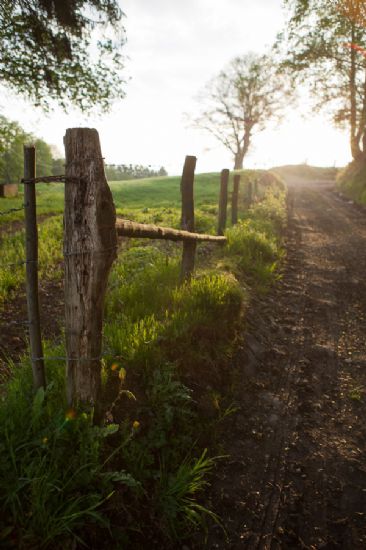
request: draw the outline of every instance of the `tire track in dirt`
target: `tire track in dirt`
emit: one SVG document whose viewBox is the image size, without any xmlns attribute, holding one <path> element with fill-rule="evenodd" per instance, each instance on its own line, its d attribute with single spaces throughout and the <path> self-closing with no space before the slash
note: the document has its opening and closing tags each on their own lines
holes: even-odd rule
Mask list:
<svg viewBox="0 0 366 550">
<path fill-rule="evenodd" d="M 366 548 L 366 432 L 364 419 L 366 415 L 366 346 L 364 336 L 366 329 L 366 213 L 337 198 L 326 185 L 308 183 L 304 185 L 291 186 L 294 208 L 290 218 L 287 246 L 288 253 L 281 280 L 267 297 L 256 301 L 249 316 L 245 348 L 237 359 L 237 366 L 241 374 L 237 384 L 236 400 L 241 404 L 235 422 L 228 420 L 224 446 L 231 460 L 219 466 L 207 504 L 215 509 L 223 519 L 228 535 L 227 540 L 218 526 L 209 531 L 207 544 L 197 544 L 199 548 L 262 549 L 287 548 L 331 549 L 336 548 Z"/>
</svg>

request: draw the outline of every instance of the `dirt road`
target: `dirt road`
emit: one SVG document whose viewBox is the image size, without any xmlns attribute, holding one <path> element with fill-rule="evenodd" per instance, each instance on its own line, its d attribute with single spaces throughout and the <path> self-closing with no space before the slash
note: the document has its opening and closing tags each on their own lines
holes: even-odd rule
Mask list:
<svg viewBox="0 0 366 550">
<path fill-rule="evenodd" d="M 329 185 L 313 183 L 290 185 L 293 204 L 289 225 L 287 259 L 282 278 L 270 295 L 258 301 L 249 317 L 247 350 L 237 358 L 242 375 L 236 398 L 241 406 L 233 427 L 229 420 L 224 444 L 231 460 L 219 467 L 209 499 L 222 518 L 227 529 L 228 541 L 218 527 L 211 528 L 206 548 L 293 549 L 366 549 L 366 231 L 366 212 L 335 195 Z"/>
</svg>

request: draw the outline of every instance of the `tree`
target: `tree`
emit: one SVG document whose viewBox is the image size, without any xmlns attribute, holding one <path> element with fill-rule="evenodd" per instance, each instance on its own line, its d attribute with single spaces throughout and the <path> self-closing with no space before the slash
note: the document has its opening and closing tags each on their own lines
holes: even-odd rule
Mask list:
<svg viewBox="0 0 366 550">
<path fill-rule="evenodd" d="M 47 176 L 52 175 L 53 162 L 51 148 L 44 140 L 38 138 L 34 142 L 36 149 L 36 174 L 40 176 Z"/>
<path fill-rule="evenodd" d="M 158 171 L 153 169 L 149 166 L 137 165 L 114 165 L 116 164 L 110 165 L 105 165 L 105 169 L 107 180 L 112 181 L 117 181 L 148 178 L 159 176 L 168 176 L 167 172 L 163 166 Z"/>
<path fill-rule="evenodd" d="M 286 31 L 279 36 L 278 49 L 284 48 L 284 66 L 288 68 L 292 74 L 295 82 L 307 83 L 315 100 L 315 108 L 320 109 L 327 109 L 336 125 L 348 129 L 352 157 L 356 160 L 366 155 L 366 39 L 364 2 L 360 0 L 286 0 L 290 13 L 289 25 Z"/>
<path fill-rule="evenodd" d="M 250 147 L 253 134 L 265 129 L 270 120 L 279 118 L 285 103 L 285 98 L 290 99 L 290 89 L 283 75 L 279 74 L 273 62 L 269 56 L 250 53 L 239 57 L 234 58 L 229 65 L 207 84 L 200 98 L 203 105 L 202 113 L 192 122 L 196 128 L 205 130 L 211 134 L 231 152 L 234 158 L 234 169 L 242 169 L 244 159 Z"/>
<path fill-rule="evenodd" d="M 0 0 L 0 81 L 15 91 L 29 98 L 36 104 L 48 108 L 51 100 L 57 100 L 65 109 L 71 103 L 85 111 L 99 104 L 102 109 L 107 109 L 112 99 L 123 96 L 121 74 L 122 62 L 120 47 L 124 39 L 122 23 L 122 13 L 116 0 Z"/>
<path fill-rule="evenodd" d="M 57 161 L 53 161 L 51 147 L 44 140 L 37 138 L 31 134 L 24 131 L 22 127 L 16 122 L 8 120 L 5 116 L 0 115 L 0 183 L 10 184 L 19 182 L 23 176 L 24 170 L 24 154 L 23 150 L 24 144 L 34 144 L 36 148 L 36 174 L 40 176 L 50 176 L 57 167 L 57 175 L 64 173 L 64 160 L 60 159 Z"/>
<path fill-rule="evenodd" d="M 29 140 L 29 135 L 22 129 L 18 123 L 8 120 L 3 116 L 0 115 L 0 183 L 5 183 L 7 184 L 19 182 L 23 174 L 23 143 Z"/>
</svg>

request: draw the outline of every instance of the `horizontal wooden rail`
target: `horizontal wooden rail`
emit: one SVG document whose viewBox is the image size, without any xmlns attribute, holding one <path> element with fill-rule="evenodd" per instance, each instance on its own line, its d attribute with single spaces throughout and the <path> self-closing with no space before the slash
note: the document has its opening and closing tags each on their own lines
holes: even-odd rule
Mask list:
<svg viewBox="0 0 366 550">
<path fill-rule="evenodd" d="M 220 243 L 225 243 L 227 239 L 222 236 L 215 236 L 204 234 L 193 233 L 183 230 L 178 230 L 170 228 L 162 227 L 151 224 L 147 224 L 137 223 L 129 220 L 117 218 L 116 223 L 117 236 L 141 238 L 160 239 L 176 241 L 187 241 L 204 242 L 204 241 Z"/>
</svg>

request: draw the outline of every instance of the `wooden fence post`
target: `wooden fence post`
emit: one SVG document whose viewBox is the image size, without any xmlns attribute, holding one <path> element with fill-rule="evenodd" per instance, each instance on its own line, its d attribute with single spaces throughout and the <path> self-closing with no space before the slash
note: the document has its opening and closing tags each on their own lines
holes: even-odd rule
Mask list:
<svg viewBox="0 0 366 550">
<path fill-rule="evenodd" d="M 248 181 L 247 195 L 248 207 L 250 207 L 253 201 L 253 183 L 250 179 L 250 181 Z"/>
<path fill-rule="evenodd" d="M 232 198 L 232 223 L 233 225 L 237 224 L 238 220 L 238 204 L 239 190 L 240 180 L 241 176 L 239 174 L 235 174 L 234 176 L 234 180 Z"/>
<path fill-rule="evenodd" d="M 194 195 L 193 191 L 194 181 L 194 174 L 197 160 L 195 156 L 186 156 L 181 181 L 182 212 L 181 215 L 181 228 L 186 231 L 193 232 L 195 231 L 194 209 Z M 183 241 L 183 246 L 181 270 L 181 274 L 180 279 L 181 283 L 190 279 L 194 271 L 196 247 L 196 242 Z"/>
<path fill-rule="evenodd" d="M 102 332 L 104 301 L 109 272 L 117 254 L 116 217 L 112 195 L 106 180 L 98 133 L 95 129 L 81 128 L 67 129 L 64 139 L 66 162 L 64 229 L 65 281 L 65 321 L 67 364 L 67 397 L 69 406 L 82 405 L 95 408 L 97 415 L 101 386 L 101 364 Z"/>
<path fill-rule="evenodd" d="M 218 226 L 218 235 L 223 235 L 226 227 L 227 211 L 228 190 L 229 170 L 224 168 L 221 173 L 220 192 L 219 203 Z"/>
<path fill-rule="evenodd" d="M 252 202 L 256 202 L 258 197 L 258 182 L 256 179 L 253 181 L 252 194 Z"/>
<path fill-rule="evenodd" d="M 46 388 L 46 382 L 41 334 L 38 286 L 38 234 L 36 212 L 36 202 L 35 183 L 24 184 L 25 235 L 26 245 L 26 289 L 30 346 L 34 389 L 36 390 L 42 387 Z M 24 180 L 31 180 L 35 178 L 36 154 L 35 146 L 24 146 Z"/>
</svg>

